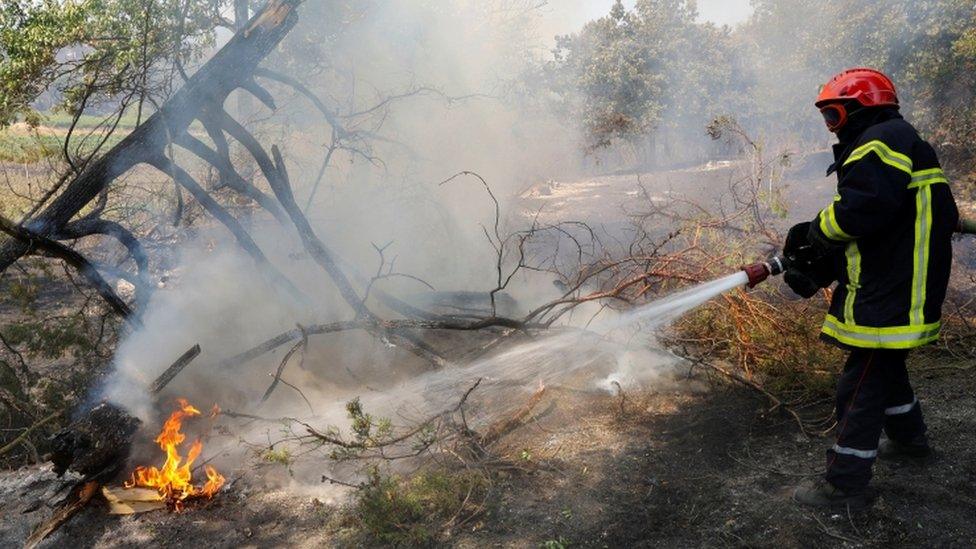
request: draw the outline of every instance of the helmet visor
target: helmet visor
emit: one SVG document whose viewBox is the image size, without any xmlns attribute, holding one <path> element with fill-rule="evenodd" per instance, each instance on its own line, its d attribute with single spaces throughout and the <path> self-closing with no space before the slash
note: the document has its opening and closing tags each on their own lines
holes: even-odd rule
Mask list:
<svg viewBox="0 0 976 549">
<path fill-rule="evenodd" d="M 847 122 L 847 112 L 845 107 L 841 104 L 834 103 L 826 105 L 820 109 L 827 127 L 831 132 L 835 132 L 841 128 Z"/>
</svg>

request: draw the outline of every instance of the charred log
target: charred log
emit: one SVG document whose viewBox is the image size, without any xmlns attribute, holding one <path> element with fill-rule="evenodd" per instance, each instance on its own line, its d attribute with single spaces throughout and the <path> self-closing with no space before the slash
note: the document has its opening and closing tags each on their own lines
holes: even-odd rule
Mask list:
<svg viewBox="0 0 976 549">
<path fill-rule="evenodd" d="M 130 415 L 122 409 L 109 403 L 100 403 L 82 417 L 54 435 L 52 442 L 53 449 L 51 460 L 54 465 L 54 472 L 60 476 L 69 470 L 83 475 L 85 479 L 106 482 L 117 476 L 125 465 L 131 449 L 132 439 L 141 424 L 140 420 Z"/>
<path fill-rule="evenodd" d="M 191 362 L 201 353 L 201 348 L 199 344 L 196 344 L 188 350 L 182 355 L 169 367 L 153 381 L 148 390 L 151 395 L 157 395 Z"/>
</svg>

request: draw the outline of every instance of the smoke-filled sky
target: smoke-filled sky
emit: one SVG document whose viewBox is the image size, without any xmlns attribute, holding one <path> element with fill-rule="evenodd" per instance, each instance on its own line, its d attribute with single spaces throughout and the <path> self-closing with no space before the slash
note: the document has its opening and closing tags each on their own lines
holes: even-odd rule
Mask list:
<svg viewBox="0 0 976 549">
<path fill-rule="evenodd" d="M 700 16 L 703 20 L 710 21 L 720 25 L 725 24 L 733 25 L 744 21 L 752 12 L 752 8 L 749 0 L 699 0 L 698 5 Z"/>
<path fill-rule="evenodd" d="M 550 0 L 547 9 L 551 15 L 557 33 L 568 33 L 577 30 L 586 22 L 607 14 L 615 0 Z M 702 20 L 714 22 L 719 25 L 727 24 L 734 25 L 747 19 L 752 12 L 750 0 L 698 0 L 698 9 Z M 624 4 L 631 8 L 634 4 L 634 0 L 624 0 Z"/>
<path fill-rule="evenodd" d="M 293 64 L 326 68 L 304 77 L 308 86 L 351 112 L 376 113 L 350 116 L 347 127 L 377 135 L 372 146 L 357 154 L 339 151 L 325 171 L 319 166 L 330 133 L 305 101 L 283 101 L 272 117 L 254 124 L 283 147 L 297 195 L 306 197 L 317 174 L 324 174 L 322 191 L 310 205 L 309 217 L 325 240 L 356 272 L 375 272 L 378 249 L 386 250 L 384 266 L 414 275 L 447 295 L 486 295 L 497 285 L 495 243 L 486 242 L 483 226 L 490 226 L 495 209 L 475 177 L 450 177 L 467 169 L 485 178 L 500 202 L 502 232 L 521 229 L 527 220 L 513 204 L 525 189 L 548 181 L 576 177 L 586 168 L 611 169 L 584 159 L 573 122 L 531 104 L 509 103 L 493 96 L 530 67 L 526 53 L 556 34 L 577 32 L 587 21 L 608 13 L 613 0 L 549 0 L 539 17 L 510 17 L 503 8 L 538 5 L 534 0 L 431 2 L 427 0 L 373 3 L 322 51 L 310 50 L 312 58 L 301 64 L 304 47 L 292 50 Z M 285 300 L 234 246 L 226 233 L 216 228 L 174 251 L 173 281 L 146 305 L 142 319 L 146 328 L 127 337 L 116 352 L 116 373 L 104 394 L 145 417 L 150 411 L 138 409 L 149 401 L 138 391 L 195 342 L 202 346 L 201 364 L 213 365 L 293 327 L 346 319 L 352 314 L 298 243 L 293 232 L 257 221 L 252 234 L 274 265 L 310 298 Z M 322 394 L 332 399 L 339 386 L 367 379 L 396 383 L 395 374 L 425 368 L 408 353 L 392 353 L 384 342 L 361 334 L 363 341 L 323 337 L 308 357 L 309 384 L 322 382 Z M 281 359 L 280 354 L 253 361 L 223 381 L 218 394 L 210 381 L 214 371 L 204 365 L 180 376 L 171 389 L 199 402 L 214 398 L 233 409 L 252 405 Z M 505 290 L 510 300 L 530 308 L 560 296 L 550 274 L 524 270 Z M 323 18 L 332 14 L 327 3 L 308 3 L 290 41 L 315 40 Z M 430 293 L 413 278 L 403 277 L 382 282 L 384 290 L 422 306 Z M 437 94 L 405 94 L 392 103 L 381 101 L 420 84 L 470 98 L 449 101 Z M 701 2 L 703 17 L 730 20 L 733 2 Z M 285 391 L 283 405 L 301 404 Z M 696 139 L 705 140 L 698 124 L 693 131 Z M 369 106 L 389 103 L 389 112 Z M 382 162 L 362 161 L 367 154 Z M 503 258 L 508 269 L 513 258 Z"/>
</svg>

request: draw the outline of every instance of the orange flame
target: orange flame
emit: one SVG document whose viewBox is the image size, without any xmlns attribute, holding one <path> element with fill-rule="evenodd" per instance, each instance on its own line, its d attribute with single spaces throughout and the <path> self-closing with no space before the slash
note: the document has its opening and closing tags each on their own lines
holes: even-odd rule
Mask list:
<svg viewBox="0 0 976 549">
<path fill-rule="evenodd" d="M 211 498 L 223 485 L 226 479 L 208 464 L 204 468 L 208 481 L 201 487 L 195 486 L 192 482 L 191 466 L 202 451 L 202 442 L 198 439 L 191 445 L 185 459 L 180 455 L 178 448 L 184 441 L 186 437 L 180 430 L 184 419 L 200 415 L 200 411 L 191 405 L 184 399 L 178 399 L 179 409 L 173 412 L 167 420 L 155 441 L 166 454 L 166 460 L 161 468 L 140 466 L 134 471 L 130 480 L 124 484 L 127 488 L 137 486 L 155 488 L 176 510 L 180 510 L 184 501 L 190 498 L 202 497 Z M 214 414 L 220 410 L 215 405 Z"/>
</svg>

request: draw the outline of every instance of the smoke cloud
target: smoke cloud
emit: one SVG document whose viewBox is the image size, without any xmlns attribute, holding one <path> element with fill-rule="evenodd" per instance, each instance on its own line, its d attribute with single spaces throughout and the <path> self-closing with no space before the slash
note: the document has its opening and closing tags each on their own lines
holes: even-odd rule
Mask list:
<svg viewBox="0 0 976 549">
<path fill-rule="evenodd" d="M 521 74 L 546 54 L 545 14 L 520 1 L 431 3 L 420 0 L 370 4 L 347 23 L 341 33 L 320 37 L 323 43 L 305 55 L 301 41 L 329 25 L 321 6 L 306 5 L 298 27 L 284 44 L 283 60 L 318 69 L 301 80 L 344 118 L 345 130 L 369 136 L 335 152 L 307 212 L 319 236 L 345 259 L 347 270 L 370 278 L 380 262 L 373 245 L 384 248 L 385 260 L 425 283 L 401 277 L 380 282 L 384 290 L 407 297 L 428 292 L 427 284 L 443 292 L 464 290 L 480 293 L 482 307 L 493 284 L 495 255 L 481 228 L 492 224 L 494 208 L 488 195 L 475 178 L 459 178 L 447 184 L 439 184 L 457 172 L 470 169 L 484 177 L 501 203 L 503 231 L 527 223 L 515 200 L 519 192 L 543 178 L 570 175 L 578 170 L 579 137 L 574 125 L 517 98 Z M 205 224 L 166 261 L 172 265 L 143 313 L 144 328 L 126 337 L 117 350 L 115 370 L 102 395 L 148 418 L 152 415 L 142 388 L 193 344 L 200 343 L 203 353 L 167 389 L 166 394 L 185 396 L 204 405 L 216 400 L 222 407 L 245 410 L 255 406 L 287 347 L 226 372 L 215 370 L 220 361 L 297 326 L 352 318 L 352 311 L 337 295 L 330 280 L 304 252 L 294 232 L 257 213 L 247 228 L 271 261 L 310 298 L 295 304 L 269 285 L 221 226 Z M 335 404 L 364 390 L 391 387 L 427 368 L 419 360 L 361 332 L 313 337 L 302 369 L 292 363 L 284 377 L 304 390 L 313 402 Z M 253 102 L 245 116 L 263 142 L 280 143 L 300 205 L 308 199 L 330 137 L 328 124 L 306 99 L 288 88 L 268 85 L 281 98 L 275 114 Z M 557 294 L 548 278 L 533 280 L 526 276 L 512 283 L 516 297 L 538 303 Z M 310 412 L 293 390 L 280 386 L 266 407 L 285 413 Z M 353 115 L 376 108 L 375 114 Z"/>
</svg>

